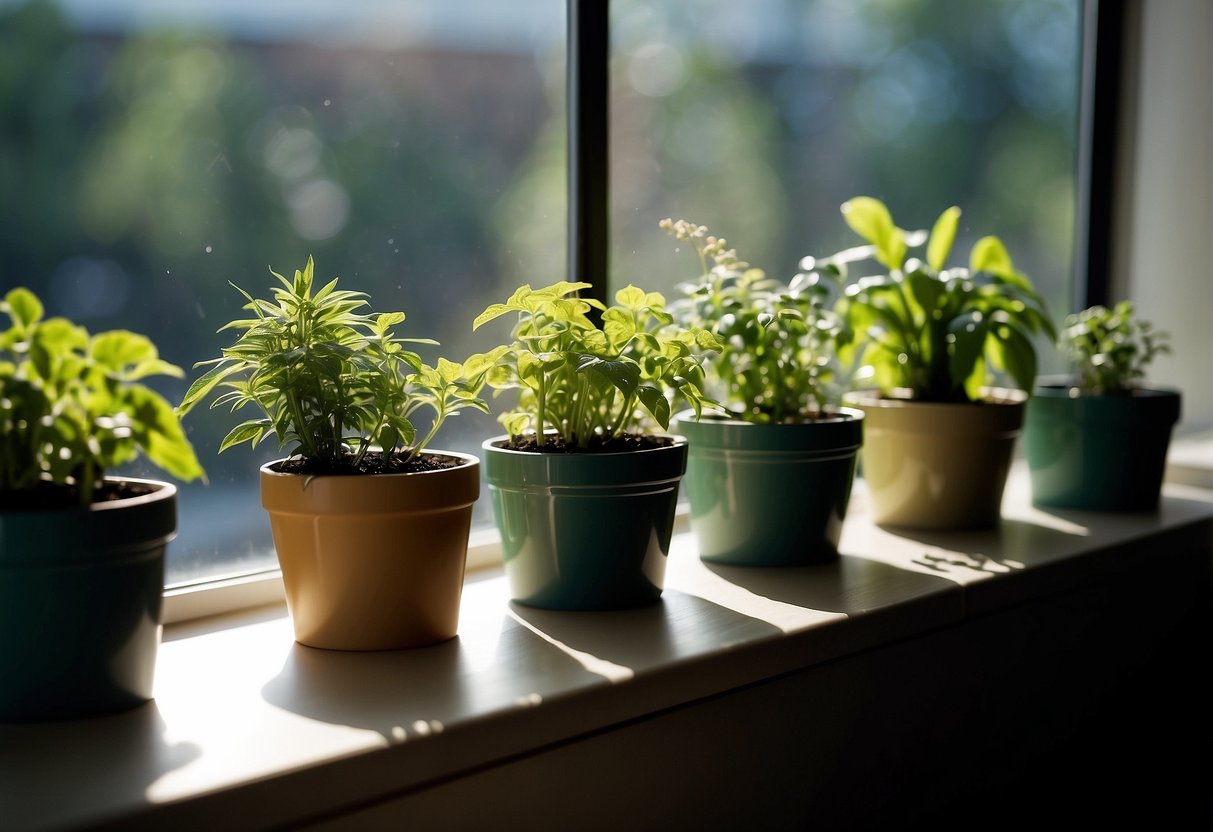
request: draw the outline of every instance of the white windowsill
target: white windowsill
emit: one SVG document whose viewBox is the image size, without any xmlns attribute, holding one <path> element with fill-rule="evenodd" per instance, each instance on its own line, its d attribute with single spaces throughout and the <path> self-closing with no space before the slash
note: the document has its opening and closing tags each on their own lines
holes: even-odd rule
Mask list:
<svg viewBox="0 0 1213 832">
<path fill-rule="evenodd" d="M 504 577 L 493 568 L 468 575 L 458 638 L 436 647 L 388 653 L 332 653 L 296 645 L 282 604 L 167 626 L 157 671 L 155 701 L 132 712 L 80 722 L 0 726 L 0 814 L 5 830 L 70 829 L 117 821 L 134 828 L 223 829 L 235 817 L 241 829 L 288 825 L 379 799 L 675 706 L 927 631 L 1089 580 L 1095 574 L 1147 562 L 1140 542 L 1207 543 L 1213 524 L 1213 494 L 1195 487 L 1168 483 L 1159 513 L 1144 515 L 1044 512 L 1030 507 L 1022 466 L 1010 478 L 1001 528 L 987 532 L 898 535 L 870 524 L 860 481 L 844 530 L 840 563 L 800 570 L 748 570 L 706 566 L 698 559 L 690 532 L 680 531 L 672 543 L 664 599 L 651 609 L 608 613 L 552 613 L 512 605 Z"/>
</svg>

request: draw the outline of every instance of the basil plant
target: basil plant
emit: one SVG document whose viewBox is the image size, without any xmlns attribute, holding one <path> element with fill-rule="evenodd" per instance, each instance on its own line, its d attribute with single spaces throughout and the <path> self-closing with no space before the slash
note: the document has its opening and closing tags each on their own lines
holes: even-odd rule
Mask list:
<svg viewBox="0 0 1213 832">
<path fill-rule="evenodd" d="M 514 447 L 575 451 L 620 449 L 670 425 L 672 397 L 677 393 L 699 414 L 705 405 L 715 404 L 704 395 L 703 355 L 721 350 L 718 340 L 703 328 L 678 326 L 667 310 L 664 296 L 629 285 L 616 293 L 612 307 L 577 295 L 588 283 L 563 281 L 538 289 L 523 284 L 506 302 L 492 304 L 474 320 L 473 330 L 504 315 L 514 315 L 510 341 L 482 358 L 495 362 L 486 380 L 495 390 L 517 392 L 516 405 L 498 416 Z M 601 325 L 590 318 L 591 309 L 600 313 Z"/>
<path fill-rule="evenodd" d="M 89 504 L 104 498 L 117 487 L 105 480 L 108 473 L 141 457 L 183 482 L 201 478 L 205 475 L 170 403 L 143 381 L 154 376 L 183 377 L 182 368 L 162 360 L 154 343 L 145 336 L 124 330 L 112 330 L 95 334 L 63 317 L 46 318 L 43 304 L 33 292 L 24 287 L 10 290 L 0 303 L 0 310 L 9 318 L 9 327 L 0 333 L 0 502 L 31 509 Z"/>
</svg>

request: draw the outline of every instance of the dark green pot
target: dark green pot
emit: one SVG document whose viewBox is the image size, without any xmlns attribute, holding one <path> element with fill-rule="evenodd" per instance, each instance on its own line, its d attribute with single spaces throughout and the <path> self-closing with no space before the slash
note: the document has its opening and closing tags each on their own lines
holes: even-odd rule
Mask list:
<svg viewBox="0 0 1213 832">
<path fill-rule="evenodd" d="M 78 509 L 0 512 L 0 721 L 19 722 L 81 718 L 128 709 L 150 700 L 161 631 L 160 621 L 166 544 L 176 534 L 176 487 L 168 483 L 140 480 L 156 489 L 149 494 Z"/>
<path fill-rule="evenodd" d="M 600 610 L 634 608 L 658 602 L 662 591 L 679 485 L 686 468 L 687 442 L 679 436 L 670 447 L 624 453 L 548 454 L 513 450 L 499 446 L 507 437 L 497 437 L 482 444 L 486 477 L 496 523 L 502 538 L 503 560 L 513 600 L 524 605 L 556 610 Z"/>
<path fill-rule="evenodd" d="M 683 487 L 690 505 L 691 523 L 703 561 L 745 566 L 790 566 L 822 563 L 837 559 L 837 548 L 854 478 L 858 452 L 862 444 L 864 413 L 856 408 L 840 408 L 841 418 L 800 424 L 758 424 L 706 415 L 697 422 L 690 410 L 677 415 L 674 429 L 689 440 L 689 460 Z"/>
<path fill-rule="evenodd" d="M 1108 511 L 1151 511 L 1158 505 L 1172 430 L 1181 415 L 1181 395 L 1177 391 L 1141 389 L 1130 395 L 1071 395 L 1069 386 L 1062 384 L 1040 384 L 1027 404 L 1024 437 L 1034 505 Z"/>
</svg>

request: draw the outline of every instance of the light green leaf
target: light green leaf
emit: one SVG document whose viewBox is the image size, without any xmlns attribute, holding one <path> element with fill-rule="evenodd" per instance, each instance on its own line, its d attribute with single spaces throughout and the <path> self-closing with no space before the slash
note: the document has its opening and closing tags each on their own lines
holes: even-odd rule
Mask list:
<svg viewBox="0 0 1213 832">
<path fill-rule="evenodd" d="M 943 269 L 954 243 L 961 210 L 955 205 L 945 210 L 936 221 L 929 238 L 927 252 L 927 261 L 929 266 L 937 272 Z"/>
<path fill-rule="evenodd" d="M 904 234 L 893 222 L 891 215 L 884 203 L 875 198 L 860 196 L 844 202 L 841 209 L 845 221 L 860 236 L 875 246 L 877 259 L 892 270 L 901 268 L 905 256 L 906 246 Z"/>
<path fill-rule="evenodd" d="M 25 330 L 42 319 L 44 312 L 43 305 L 32 291 L 24 287 L 18 287 L 9 291 L 5 297 L 5 304 L 6 310 L 15 323 L 20 329 Z"/>
<path fill-rule="evenodd" d="M 509 305 L 497 303 L 491 305 L 483 312 L 474 319 L 472 327 L 473 331 L 477 330 L 480 326 L 501 316 L 511 311 L 517 311 L 513 309 Z"/>
<path fill-rule="evenodd" d="M 630 284 L 616 292 L 615 297 L 616 303 L 632 311 L 638 311 L 646 306 L 646 293 L 642 290 Z"/>
<path fill-rule="evenodd" d="M 245 442 L 257 442 L 272 428 L 272 423 L 267 419 L 258 419 L 243 422 L 234 427 L 225 437 L 220 444 L 219 450 L 220 454 L 229 448 Z"/>
<path fill-rule="evenodd" d="M 1003 243 L 998 237 L 990 235 L 982 238 L 975 243 L 970 253 L 970 272 L 975 275 L 980 272 L 985 272 L 1003 277 L 1014 274 L 1014 268 L 1009 254 Z"/>
</svg>

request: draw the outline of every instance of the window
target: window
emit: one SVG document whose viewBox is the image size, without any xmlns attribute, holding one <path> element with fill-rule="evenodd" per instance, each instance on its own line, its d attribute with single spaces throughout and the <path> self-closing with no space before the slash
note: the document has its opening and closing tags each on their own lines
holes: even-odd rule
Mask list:
<svg viewBox="0 0 1213 832">
<path fill-rule="evenodd" d="M 518 285 L 566 278 L 565 8 L 563 0 L 366 3 L 317 0 L 288 11 L 228 0 L 148 4 L 125 0 L 0 0 L 0 202 L 0 276 L 5 287 L 29 285 L 57 312 L 97 330 L 122 326 L 153 336 L 167 359 L 185 367 L 214 356 L 229 339 L 218 327 L 239 315 L 242 298 L 227 281 L 256 293 L 268 285 L 268 267 L 288 275 L 313 254 L 320 274 L 369 293 L 376 309 L 407 311 L 404 333 L 439 339 L 437 354 L 461 357 L 486 347 L 499 333 L 471 334 L 471 318 Z M 614 0 L 610 9 L 610 280 L 673 292 L 697 267 L 656 225 L 663 216 L 683 217 L 707 224 L 774 276 L 791 277 L 803 255 L 827 253 L 856 243 L 837 211 L 846 198 L 864 193 L 884 198 L 900 221 L 926 226 L 950 203 L 964 208 L 960 248 L 985 233 L 998 233 L 1059 316 L 1071 308 L 1082 0 L 864 0 L 752 0 Z M 257 489 L 257 467 L 278 455 L 274 446 L 214 453 L 232 421 L 227 413 L 195 410 L 186 423 L 211 482 L 181 487 L 179 536 L 169 548 L 169 585 L 273 567 L 274 556 Z M 500 428 L 492 417 L 465 413 L 445 425 L 440 446 L 473 451 Z M 476 525 L 491 528 L 490 502 L 480 500 Z M 163 386 L 171 400 L 185 392 L 183 383 Z"/>
<path fill-rule="evenodd" d="M 943 209 L 955 203 L 964 210 L 953 263 L 984 233 L 1000 235 L 1019 268 L 1031 276 L 1057 317 L 1071 311 L 1082 3 L 1078 0 L 936 0 L 844 2 L 840 0 L 682 3 L 617 0 L 612 5 L 612 279 L 672 292 L 677 282 L 696 277 L 697 261 L 656 227 L 661 217 L 687 218 L 728 239 L 742 258 L 784 280 L 794 275 L 802 256 L 827 254 L 861 243 L 840 218 L 839 205 L 852 196 L 864 194 L 883 198 L 899 222 L 927 229 Z"/>
<path fill-rule="evenodd" d="M 408 313 L 401 333 L 441 341 L 424 356 L 462 358 L 489 345 L 498 333 L 471 333 L 473 317 L 520 282 L 560 279 L 564 272 L 564 9 L 562 0 L 507 4 L 489 0 L 387 4 L 323 0 L 289 8 L 203 0 L 152 5 L 127 0 L 0 3 L 0 112 L 0 197 L 6 209 L 0 228 L 0 274 L 5 288 L 27 284 L 43 298 L 52 314 L 65 314 L 94 331 L 122 327 L 146 333 L 193 379 L 192 363 L 214 357 L 232 336 L 215 330 L 240 315 L 243 299 L 227 281 L 264 297 L 272 268 L 288 277 L 314 254 L 319 278 L 341 277 L 344 287 L 369 292 L 374 309 Z M 246 445 L 216 455 L 220 440 L 235 423 L 229 413 L 201 408 L 185 421 L 210 483 L 180 486 L 178 537 L 169 548 L 169 585 L 276 565 L 257 485 L 258 466 L 280 455 L 272 441 L 252 452 Z M 439 446 L 472 452 L 499 428 L 491 416 L 464 412 L 444 426 Z M 489 501 L 481 500 L 475 523 L 491 526 Z M 160 386 L 171 401 L 179 401 L 187 383 Z M 164 478 L 148 465 L 127 473 Z"/>
</svg>

